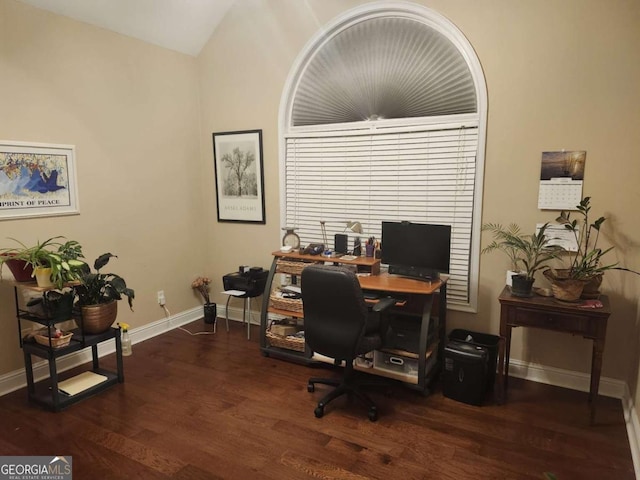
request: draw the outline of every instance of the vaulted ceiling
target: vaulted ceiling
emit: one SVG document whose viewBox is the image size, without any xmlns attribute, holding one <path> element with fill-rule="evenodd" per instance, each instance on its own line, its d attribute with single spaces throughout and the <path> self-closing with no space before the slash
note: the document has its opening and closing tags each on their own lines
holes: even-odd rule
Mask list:
<svg viewBox="0 0 640 480">
<path fill-rule="evenodd" d="M 23 0 L 18 0 L 24 3 L 109 30 L 166 48 L 194 56 L 198 54 L 235 0 Z"/>
</svg>

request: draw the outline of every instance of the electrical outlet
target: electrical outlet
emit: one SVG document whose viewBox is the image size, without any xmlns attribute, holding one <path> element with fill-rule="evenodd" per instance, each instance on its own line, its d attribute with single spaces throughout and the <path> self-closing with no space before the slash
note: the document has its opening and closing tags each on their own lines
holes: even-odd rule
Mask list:
<svg viewBox="0 0 640 480">
<path fill-rule="evenodd" d="M 166 303 L 165 295 L 163 290 L 161 290 L 157 292 L 157 297 L 158 303 L 160 306 L 164 306 Z"/>
</svg>

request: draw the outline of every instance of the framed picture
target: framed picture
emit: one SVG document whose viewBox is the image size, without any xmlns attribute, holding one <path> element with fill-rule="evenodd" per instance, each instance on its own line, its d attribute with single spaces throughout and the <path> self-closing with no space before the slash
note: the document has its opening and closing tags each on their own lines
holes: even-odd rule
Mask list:
<svg viewBox="0 0 640 480">
<path fill-rule="evenodd" d="M 75 163 L 75 147 L 71 145 L 62 145 L 4 141 L 0 141 L 0 220 L 30 217 L 69 215 L 79 213 Z"/>
<path fill-rule="evenodd" d="M 242 131 L 213 133 L 213 140 L 218 222 L 224 222 L 265 223 L 265 206 L 262 143 L 262 130 Z"/>
</svg>

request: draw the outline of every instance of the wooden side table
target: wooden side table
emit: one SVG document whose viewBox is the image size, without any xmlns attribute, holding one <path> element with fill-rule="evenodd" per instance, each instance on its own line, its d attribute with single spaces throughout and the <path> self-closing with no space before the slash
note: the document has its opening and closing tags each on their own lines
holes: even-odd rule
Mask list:
<svg viewBox="0 0 640 480">
<path fill-rule="evenodd" d="M 508 382 L 508 373 L 510 353 L 511 332 L 513 327 L 530 327 L 569 333 L 593 340 L 592 359 L 589 396 L 590 408 L 590 420 L 593 425 L 595 417 L 595 411 L 600 379 L 607 324 L 611 312 L 608 296 L 602 295 L 598 298 L 602 304 L 602 308 L 586 308 L 576 304 L 561 302 L 551 297 L 536 296 L 529 298 L 516 297 L 511 295 L 509 287 L 505 287 L 499 297 L 501 308 L 500 334 L 504 341 L 504 348 L 500 348 L 499 357 L 499 370 L 500 396 L 504 399 Z"/>
</svg>

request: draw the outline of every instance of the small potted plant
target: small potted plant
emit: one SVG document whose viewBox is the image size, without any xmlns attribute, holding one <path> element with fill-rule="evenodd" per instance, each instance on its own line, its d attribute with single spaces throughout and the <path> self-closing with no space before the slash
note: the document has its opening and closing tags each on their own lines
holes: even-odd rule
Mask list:
<svg viewBox="0 0 640 480">
<path fill-rule="evenodd" d="M 209 285 L 211 281 L 208 277 L 197 277 L 191 284 L 192 289 L 196 290 L 202 297 L 204 301 L 204 321 L 208 324 L 214 324 L 217 316 L 217 307 L 215 303 L 211 303 L 209 292 Z"/>
<path fill-rule="evenodd" d="M 499 224 L 488 223 L 482 226 L 483 231 L 493 232 L 494 240 L 482 250 L 482 253 L 488 253 L 498 249 L 508 256 L 512 264 L 512 269 L 518 272 L 512 276 L 512 287 L 511 292 L 513 296 L 527 297 L 531 296 L 535 273 L 546 267 L 546 263 L 556 258 L 562 250 L 560 246 L 549 245 L 549 238 L 545 235 L 549 224 L 545 223 L 536 233 L 528 235 L 521 233 L 520 227 L 515 224 L 511 224 L 506 228 Z"/>
<path fill-rule="evenodd" d="M 117 257 L 110 253 L 104 253 L 95 260 L 94 265 L 95 272 L 91 271 L 88 265 L 82 268 L 80 278 L 80 284 L 75 288 L 78 298 L 78 305 L 81 311 L 81 321 L 83 330 L 87 333 L 96 334 L 107 331 L 114 322 L 117 316 L 117 301 L 126 296 L 131 310 L 134 297 L 134 290 L 128 288 L 125 281 L 121 276 L 111 273 L 102 273 L 101 269 L 107 264 L 112 257 Z"/>
<path fill-rule="evenodd" d="M 82 247 L 77 241 L 71 240 L 61 243 L 58 239 L 65 239 L 61 236 L 49 238 L 43 242 L 38 242 L 33 246 L 29 247 L 19 240 L 10 238 L 20 246 L 2 249 L 0 260 L 0 269 L 3 263 L 22 262 L 23 266 L 19 268 L 17 272 L 12 269 L 17 280 L 22 281 L 26 279 L 20 275 L 20 269 L 24 271 L 26 266 L 30 267 L 40 287 L 54 287 L 60 289 L 67 283 L 79 280 L 80 269 L 85 263 L 79 259 L 83 258 Z"/>
</svg>

